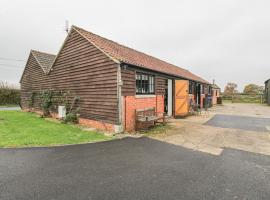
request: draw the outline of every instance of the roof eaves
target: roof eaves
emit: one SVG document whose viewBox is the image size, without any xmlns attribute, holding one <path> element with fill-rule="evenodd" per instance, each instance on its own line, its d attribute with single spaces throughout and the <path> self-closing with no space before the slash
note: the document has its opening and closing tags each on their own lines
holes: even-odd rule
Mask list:
<svg viewBox="0 0 270 200">
<path fill-rule="evenodd" d="M 161 74 L 165 74 L 165 75 L 179 78 L 188 80 L 200 83 L 205 84 L 211 85 L 212 84 L 206 81 L 200 81 L 192 79 L 182 76 L 176 74 L 168 73 L 167 73 L 163 71 L 156 70 L 152 70 L 146 67 L 147 66 L 139 65 L 141 66 L 137 65 L 136 65 L 127 61 L 121 60 L 119 61 L 123 64 L 126 64 L 131 65 L 136 67 L 141 68 L 155 72 L 157 72 Z M 186 71 L 188 71 L 187 69 Z"/>
</svg>

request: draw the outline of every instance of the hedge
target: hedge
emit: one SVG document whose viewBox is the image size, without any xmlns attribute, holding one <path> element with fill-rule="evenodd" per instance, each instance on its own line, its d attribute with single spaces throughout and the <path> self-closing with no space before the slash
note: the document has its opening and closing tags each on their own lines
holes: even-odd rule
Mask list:
<svg viewBox="0 0 270 200">
<path fill-rule="evenodd" d="M 226 95 L 222 95 L 222 100 L 227 100 L 231 101 L 233 100 L 234 103 L 264 103 L 264 96 L 261 94 L 254 95 L 244 94 L 235 94 L 233 98 L 232 100 L 232 97 L 233 96 Z"/>
<path fill-rule="evenodd" d="M 13 104 L 19 105 L 20 103 L 20 90 L 15 87 L 2 82 L 0 82 L 0 105 L 4 105 Z"/>
</svg>

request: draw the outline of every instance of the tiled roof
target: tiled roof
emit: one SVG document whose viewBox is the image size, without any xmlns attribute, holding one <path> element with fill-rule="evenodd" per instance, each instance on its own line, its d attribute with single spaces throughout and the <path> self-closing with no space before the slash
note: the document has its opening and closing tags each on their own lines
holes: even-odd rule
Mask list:
<svg viewBox="0 0 270 200">
<path fill-rule="evenodd" d="M 212 88 L 219 89 L 221 88 L 216 84 L 214 82 L 212 85 Z"/>
<path fill-rule="evenodd" d="M 41 67 L 43 69 L 44 73 L 48 73 L 56 57 L 56 55 L 54 55 L 38 51 L 34 50 L 31 50 L 32 55 L 34 56 Z"/>
<path fill-rule="evenodd" d="M 194 74 L 187 70 L 168 63 L 159 59 L 146 54 L 135 50 L 117 43 L 107 39 L 85 30 L 78 27 L 73 26 L 72 28 L 76 30 L 90 42 L 110 57 L 115 60 L 147 69 L 152 70 L 174 76 L 181 77 L 203 83 L 210 84 L 209 82 Z"/>
<path fill-rule="evenodd" d="M 214 84 L 212 84 L 212 88 L 219 89 L 221 88 L 217 85 L 215 84 Z"/>
</svg>

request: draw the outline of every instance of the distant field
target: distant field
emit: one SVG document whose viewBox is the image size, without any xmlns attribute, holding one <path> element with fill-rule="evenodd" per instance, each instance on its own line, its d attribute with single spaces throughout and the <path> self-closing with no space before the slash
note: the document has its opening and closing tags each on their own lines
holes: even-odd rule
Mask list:
<svg viewBox="0 0 270 200">
<path fill-rule="evenodd" d="M 223 95 L 222 98 L 223 102 L 226 103 L 226 102 L 229 103 L 257 103 L 261 104 L 259 103 L 264 103 L 264 99 L 263 95 L 253 95 L 241 94 L 237 94 L 233 97 L 233 101 L 232 102 L 232 98 L 231 96 L 227 96 Z"/>
</svg>

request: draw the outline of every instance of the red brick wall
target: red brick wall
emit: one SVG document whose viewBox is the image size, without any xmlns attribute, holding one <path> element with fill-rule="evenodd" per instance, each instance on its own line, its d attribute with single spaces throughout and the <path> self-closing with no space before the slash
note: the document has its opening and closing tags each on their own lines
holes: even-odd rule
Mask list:
<svg viewBox="0 0 270 200">
<path fill-rule="evenodd" d="M 217 97 L 219 97 L 220 96 L 219 91 L 219 89 L 212 89 L 212 94 L 213 92 L 212 99 L 212 104 L 215 105 L 217 104 Z M 217 92 L 217 96 L 216 94 Z"/>
<path fill-rule="evenodd" d="M 89 127 L 98 129 L 111 132 L 115 132 L 114 125 L 112 124 L 107 123 L 99 121 L 92 120 L 83 118 L 79 118 L 79 124 L 81 124 Z"/>
<path fill-rule="evenodd" d="M 162 95 L 156 95 L 155 97 L 137 98 L 135 97 L 137 96 L 129 96 L 123 97 L 123 122 L 124 127 L 125 131 L 130 132 L 134 131 L 135 129 L 135 110 L 138 109 L 143 109 L 148 108 L 155 107 L 157 112 L 164 112 L 164 96 Z"/>
<path fill-rule="evenodd" d="M 201 98 L 200 107 L 203 108 L 203 103 L 205 96 L 205 94 L 201 94 Z"/>
</svg>

